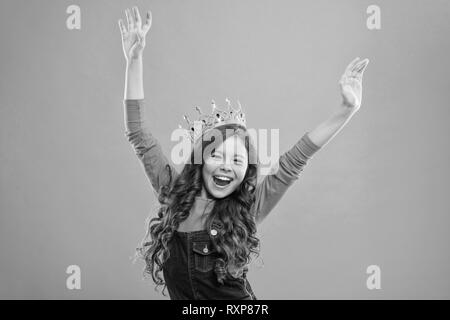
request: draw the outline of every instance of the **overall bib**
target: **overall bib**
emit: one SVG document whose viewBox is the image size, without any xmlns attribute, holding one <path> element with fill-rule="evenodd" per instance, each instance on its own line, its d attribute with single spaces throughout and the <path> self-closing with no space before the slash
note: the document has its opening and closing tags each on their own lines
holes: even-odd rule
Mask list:
<svg viewBox="0 0 450 320">
<path fill-rule="evenodd" d="M 235 278 L 231 276 L 227 276 L 222 286 L 217 280 L 217 276 L 214 270 L 215 261 L 219 256 L 209 235 L 207 230 L 185 232 L 175 231 L 173 236 L 169 244 L 170 256 L 164 265 L 163 272 L 168 291 L 171 299 L 176 300 L 186 299 L 197 300 L 257 300 L 246 277 L 247 267 L 245 268 L 241 278 Z"/>
</svg>

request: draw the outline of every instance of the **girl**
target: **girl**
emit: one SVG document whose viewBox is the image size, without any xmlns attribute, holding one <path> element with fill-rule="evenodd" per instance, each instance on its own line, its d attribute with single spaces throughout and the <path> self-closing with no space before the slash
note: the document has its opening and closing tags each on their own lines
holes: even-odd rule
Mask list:
<svg viewBox="0 0 450 320">
<path fill-rule="evenodd" d="M 193 137 L 194 146 L 190 158 L 180 174 L 175 170 L 161 151 L 161 147 L 144 123 L 143 54 L 147 33 L 151 27 L 152 19 L 151 12 L 147 11 L 146 20 L 142 21 L 137 6 L 126 10 L 127 26 L 119 19 L 123 49 L 126 61 L 126 75 L 124 99 L 125 133 L 141 162 L 152 186 L 157 193 L 160 206 L 156 217 L 149 220 L 147 232 L 138 253 L 146 263 L 145 273 L 150 274 L 157 286 L 162 285 L 167 288 L 171 299 L 256 299 L 246 276 L 251 255 L 259 253 L 259 240 L 256 236 L 256 227 L 269 213 L 287 190 L 299 176 L 308 160 L 337 134 L 361 106 L 362 76 L 369 60 L 357 58 L 350 63 L 339 82 L 343 99 L 341 104 L 333 115 L 310 132 L 306 132 L 294 146 L 280 157 L 276 173 L 266 176 L 260 182 L 257 176 L 257 163 L 251 159 L 255 152 L 246 129 L 244 114 L 229 107 L 228 112 L 215 110 L 212 115 L 203 117 L 204 122 L 200 138 Z M 201 163 L 196 163 L 194 155 L 198 150 L 212 150 L 201 154 Z M 215 139 L 210 139 L 211 132 L 215 133 Z"/>
</svg>

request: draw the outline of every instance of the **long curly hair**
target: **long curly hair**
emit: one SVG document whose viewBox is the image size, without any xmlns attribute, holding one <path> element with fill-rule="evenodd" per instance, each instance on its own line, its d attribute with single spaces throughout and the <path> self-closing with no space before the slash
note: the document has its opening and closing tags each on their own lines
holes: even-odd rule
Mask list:
<svg viewBox="0 0 450 320">
<path fill-rule="evenodd" d="M 257 155 L 247 129 L 236 124 L 228 124 L 216 128 L 221 132 L 223 142 L 232 135 L 236 135 L 242 139 L 248 154 L 249 163 L 243 181 L 230 195 L 220 199 L 215 199 L 214 206 L 204 221 L 209 232 L 213 226 L 218 226 L 217 233 L 214 237 L 210 237 L 220 257 L 215 260 L 214 272 L 217 276 L 218 283 L 223 284 L 225 279 L 230 276 L 236 277 L 230 270 L 234 270 L 236 274 L 242 274 L 243 270 L 251 261 L 251 254 L 259 256 L 259 240 L 256 236 L 256 220 L 251 208 L 255 200 L 255 194 L 258 165 L 258 159 L 250 161 L 252 155 Z M 156 217 L 148 218 L 146 233 L 141 244 L 137 249 L 137 257 L 145 260 L 144 276 L 150 274 L 156 285 L 155 291 L 160 286 L 164 285 L 163 294 L 167 286 L 161 274 L 164 264 L 170 256 L 169 243 L 180 223 L 187 218 L 195 201 L 195 197 L 201 194 L 203 182 L 202 170 L 204 161 L 197 165 L 194 160 L 194 150 L 190 156 L 190 163 L 186 163 L 180 175 L 173 182 L 171 177 L 169 184 L 161 187 L 158 193 L 158 200 L 160 204 Z M 202 149 L 215 147 L 218 142 L 213 139 L 209 140 L 204 137 L 201 144 Z"/>
</svg>

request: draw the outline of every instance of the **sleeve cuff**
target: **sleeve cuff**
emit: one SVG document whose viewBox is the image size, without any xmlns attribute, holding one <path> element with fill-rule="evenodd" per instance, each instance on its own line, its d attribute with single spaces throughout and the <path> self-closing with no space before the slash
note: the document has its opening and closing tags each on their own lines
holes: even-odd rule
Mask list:
<svg viewBox="0 0 450 320">
<path fill-rule="evenodd" d="M 124 103 L 128 106 L 138 106 L 144 103 L 144 99 L 124 99 Z"/>
<path fill-rule="evenodd" d="M 309 158 L 313 156 L 321 147 L 318 146 L 312 142 L 308 135 L 309 132 L 306 132 L 300 140 L 299 143 L 299 147 L 304 154 Z"/>
</svg>

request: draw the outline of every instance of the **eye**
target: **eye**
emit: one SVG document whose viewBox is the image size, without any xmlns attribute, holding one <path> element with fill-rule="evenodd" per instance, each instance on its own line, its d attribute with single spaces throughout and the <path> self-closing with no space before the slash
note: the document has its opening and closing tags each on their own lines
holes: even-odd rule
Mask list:
<svg viewBox="0 0 450 320">
<path fill-rule="evenodd" d="M 211 157 L 214 158 L 220 158 L 220 154 L 214 150 L 211 152 Z"/>
</svg>

